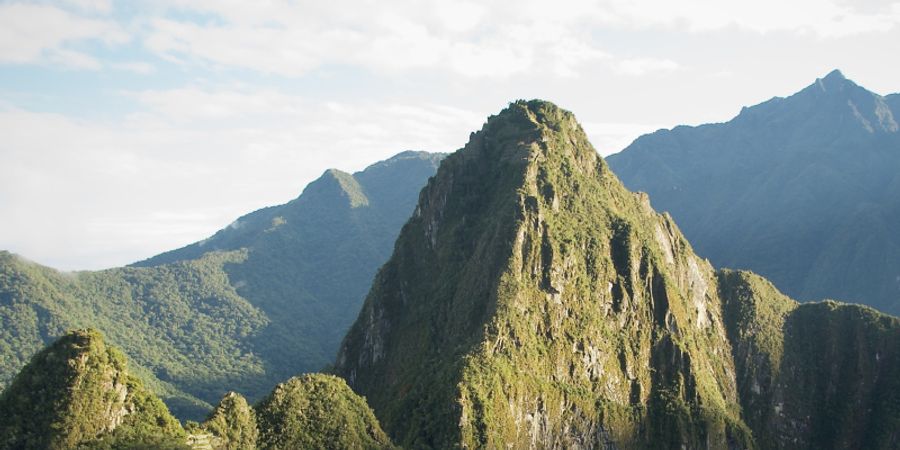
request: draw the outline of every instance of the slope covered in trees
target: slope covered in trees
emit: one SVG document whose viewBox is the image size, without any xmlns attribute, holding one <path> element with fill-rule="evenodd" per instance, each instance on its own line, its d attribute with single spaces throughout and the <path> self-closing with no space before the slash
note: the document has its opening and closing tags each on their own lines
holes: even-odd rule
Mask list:
<svg viewBox="0 0 900 450">
<path fill-rule="evenodd" d="M 131 358 L 134 371 L 182 418 L 200 419 L 225 392 L 235 390 L 257 400 L 277 383 L 300 373 L 319 370 L 332 361 L 342 336 L 355 317 L 377 267 L 387 259 L 401 225 L 411 213 L 420 188 L 435 169 L 443 155 L 407 151 L 352 175 L 332 169 L 307 187 L 295 201 L 250 213 L 206 240 L 127 267 L 94 272 L 62 273 L 5 252 L 0 253 L 0 387 L 4 387 L 32 355 L 68 329 L 92 326 L 100 330 Z"/>
</svg>

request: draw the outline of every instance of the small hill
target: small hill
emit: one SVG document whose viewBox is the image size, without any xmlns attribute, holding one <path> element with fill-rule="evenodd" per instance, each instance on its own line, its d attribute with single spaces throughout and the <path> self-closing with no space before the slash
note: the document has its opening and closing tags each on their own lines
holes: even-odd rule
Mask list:
<svg viewBox="0 0 900 450">
<path fill-rule="evenodd" d="M 4 448 L 29 449 L 69 449 L 79 447 L 100 448 L 127 448 L 145 446 L 160 448 L 183 448 L 184 431 L 162 402 L 146 389 L 138 379 L 128 373 L 125 359 L 120 352 L 105 344 L 99 332 L 92 330 L 76 330 L 68 333 L 47 348 L 35 355 L 0 396 L 0 445 Z"/>
<path fill-rule="evenodd" d="M 365 399 L 355 394 L 342 379 L 329 375 L 311 374 L 293 378 L 277 386 L 272 393 L 257 406 L 260 431 L 259 447 L 267 449 L 299 449 L 303 448 L 332 449 L 368 449 L 377 450 L 394 448 L 383 431 Z"/>
</svg>

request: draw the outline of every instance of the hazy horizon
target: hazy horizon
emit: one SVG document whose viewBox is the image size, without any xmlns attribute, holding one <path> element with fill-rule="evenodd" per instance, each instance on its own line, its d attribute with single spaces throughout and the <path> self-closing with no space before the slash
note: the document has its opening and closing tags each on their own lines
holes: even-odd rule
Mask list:
<svg viewBox="0 0 900 450">
<path fill-rule="evenodd" d="M 54 2 L 7 2 L 0 5 L 0 122 L 5 141 L 0 145 L 0 248 L 63 270 L 104 268 L 126 264 L 203 239 L 246 212 L 291 200 L 328 167 L 353 172 L 405 150 L 445 152 L 460 148 L 485 119 L 516 99 L 544 98 L 575 113 L 601 155 L 618 152 L 641 134 L 678 125 L 728 121 L 744 107 L 794 93 L 836 68 L 861 86 L 883 95 L 900 91 L 900 67 L 893 56 L 900 40 L 900 3 L 878 2 L 800 1 L 787 5 L 771 0 L 727 4 L 697 0 L 678 2 L 569 1 L 548 6 L 540 2 L 333 2 L 326 5 L 276 1 L 254 4 L 225 1 L 141 1 L 69 0 Z"/>
</svg>

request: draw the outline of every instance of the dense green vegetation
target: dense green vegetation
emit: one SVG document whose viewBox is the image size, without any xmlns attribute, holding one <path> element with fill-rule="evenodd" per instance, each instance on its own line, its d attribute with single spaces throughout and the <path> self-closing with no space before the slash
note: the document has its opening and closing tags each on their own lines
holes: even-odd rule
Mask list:
<svg viewBox="0 0 900 450">
<path fill-rule="evenodd" d="M 130 268 L 67 274 L 31 263 L 8 253 L 0 254 L 0 289 L 2 318 L 3 372 L 7 381 L 42 344 L 72 328 L 91 326 L 103 331 L 110 341 L 132 356 L 136 376 L 141 376 L 179 415 L 193 417 L 204 414 L 210 405 L 196 398 L 213 399 L 228 385 L 254 386 L 264 374 L 264 364 L 246 341 L 269 322 L 263 314 L 238 295 L 228 282 L 223 265 L 247 258 L 240 252 L 207 254 L 201 259 L 146 269 Z"/>
<path fill-rule="evenodd" d="M 255 413 L 244 397 L 231 391 L 223 398 L 207 420 L 203 424 L 202 428 L 216 437 L 213 447 L 217 450 L 251 450 L 256 448 L 259 435 Z"/>
<path fill-rule="evenodd" d="M 885 315 L 865 306 L 841 304 L 832 301 L 799 304 L 780 293 L 767 281 L 758 276 L 744 272 L 721 271 L 719 276 L 727 326 L 733 347 L 737 377 L 745 419 L 752 429 L 761 448 L 784 448 L 842 449 L 849 448 L 888 449 L 900 447 L 900 319 Z"/>
<path fill-rule="evenodd" d="M 254 410 L 241 395 L 231 392 L 226 395 L 202 425 L 192 422 L 188 427 L 189 436 L 159 398 L 144 387 L 141 381 L 128 373 L 124 356 L 116 349 L 105 344 L 100 333 L 94 330 L 76 330 L 68 333 L 35 355 L 0 396 L 0 449 L 53 450 L 84 449 L 110 450 L 133 449 L 177 449 L 200 448 L 220 450 L 289 449 L 386 449 L 393 447 L 365 400 L 354 393 L 342 379 L 329 375 L 316 374 L 297 377 L 278 385 Z"/>
<path fill-rule="evenodd" d="M 385 428 L 399 444 L 413 448 L 461 446 L 471 448 L 521 447 L 646 448 L 654 445 L 725 448 L 732 442 L 750 446 L 753 438 L 742 420 L 731 360 L 720 356 L 731 353 L 718 306 L 713 269 L 693 255 L 672 221 L 651 211 L 645 198 L 626 191 L 599 158 L 572 115 L 546 102 L 518 102 L 489 120 L 464 149 L 448 157 L 423 192 L 416 214 L 402 230 L 394 255 L 381 270 L 360 315 L 342 347 L 336 367 L 358 392 L 367 397 Z"/>
<path fill-rule="evenodd" d="M 400 233 L 393 256 L 378 274 L 360 314 L 341 347 L 335 369 L 358 392 L 366 396 L 391 438 L 408 448 L 728 448 L 896 448 L 898 440 L 897 338 L 900 322 L 864 307 L 824 303 L 799 306 L 763 279 L 745 272 L 715 272 L 709 263 L 697 257 L 670 217 L 653 212 L 646 195 L 629 193 L 596 154 L 572 115 L 546 102 L 516 102 L 488 122 L 463 149 L 448 157 L 423 191 L 416 212 Z"/>
<path fill-rule="evenodd" d="M 258 400 L 277 383 L 299 373 L 319 370 L 331 362 L 343 335 L 355 317 L 378 266 L 387 259 L 399 229 L 412 210 L 420 189 L 443 155 L 407 151 L 352 175 L 331 169 L 306 188 L 300 197 L 286 204 L 250 213 L 206 240 L 127 267 L 95 272 L 62 273 L 0 251 L 0 390 L 34 353 L 70 328 L 91 327 L 99 329 L 131 358 L 133 371 L 164 400 L 179 418 L 201 419 L 224 393 L 233 390 Z"/>
<path fill-rule="evenodd" d="M 310 374 L 292 378 L 278 387 L 256 407 L 260 429 L 259 447 L 267 449 L 388 449 L 393 447 L 365 400 L 350 389 L 344 380 L 330 375 Z"/>
<path fill-rule="evenodd" d="M 881 97 L 855 84 L 836 71 L 789 98 L 776 98 L 744 110 L 730 122 L 692 127 L 681 126 L 643 136 L 621 152 L 606 159 L 628 188 L 649 193 L 657 209 L 671 212 L 701 256 L 709 257 L 716 266 L 747 268 L 771 280 L 788 295 L 804 300 L 835 298 L 869 305 L 893 315 L 900 315 L 900 181 L 900 95 Z"/>
<path fill-rule="evenodd" d="M 128 373 L 124 356 L 118 350 L 106 346 L 100 334 L 93 330 L 78 330 L 66 334 L 52 345 L 36 354 L 0 396 L 0 447 L 13 449 L 123 448 L 183 448 L 184 431 L 162 402 L 145 388 L 139 380 Z"/>
</svg>

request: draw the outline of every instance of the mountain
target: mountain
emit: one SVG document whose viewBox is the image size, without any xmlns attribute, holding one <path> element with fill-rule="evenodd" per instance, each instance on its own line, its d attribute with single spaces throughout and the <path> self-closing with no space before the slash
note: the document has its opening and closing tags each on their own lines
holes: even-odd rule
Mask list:
<svg viewBox="0 0 900 450">
<path fill-rule="evenodd" d="M 393 447 L 365 400 L 354 393 L 342 379 L 330 375 L 316 374 L 295 377 L 279 385 L 254 409 L 243 396 L 232 392 L 226 394 L 204 423 L 189 425 L 190 436 L 169 412 L 163 402 L 144 387 L 139 379 L 129 374 L 125 358 L 119 350 L 106 345 L 98 330 L 72 330 L 35 355 L 0 396 L 0 448 L 29 450 L 106 449 L 224 449 L 234 450 L 315 448 L 384 449 Z"/>
<path fill-rule="evenodd" d="M 3 251 L 0 257 L 0 388 L 6 385 L 31 356 L 70 328 L 96 327 L 131 358 L 135 373 L 163 398 L 179 418 L 201 419 L 225 392 L 238 391 L 255 400 L 267 394 L 275 384 L 297 374 L 319 370 L 332 361 L 341 340 L 357 314 L 376 270 L 388 257 L 400 228 L 412 211 L 419 191 L 444 155 L 417 152 L 405 152 L 352 175 L 329 169 L 294 201 L 247 214 L 208 239 L 126 267 L 94 272 L 59 272 Z"/>
<path fill-rule="evenodd" d="M 66 334 L 50 346 L 35 355 L 0 397 L 0 447 L 13 449 L 128 448 L 139 446 L 158 448 L 183 448 L 185 433 L 178 422 L 169 412 L 163 403 L 146 389 L 139 380 L 128 373 L 126 361 L 121 353 L 105 344 L 100 334 L 93 330 L 78 330 Z"/>
<path fill-rule="evenodd" d="M 342 379 L 330 375 L 316 374 L 307 374 L 278 385 L 256 408 L 260 428 L 259 447 L 267 449 L 358 449 L 385 450 L 393 447 L 365 400 L 353 392 Z"/>
<path fill-rule="evenodd" d="M 464 148 L 447 157 L 420 195 L 413 217 L 404 225 L 390 259 L 378 273 L 360 314 L 341 346 L 334 369 L 358 393 L 366 397 L 390 437 L 405 448 L 711 448 L 895 448 L 900 442 L 897 394 L 900 390 L 900 321 L 862 306 L 825 303 L 798 305 L 760 277 L 744 272 L 717 271 L 696 255 L 670 216 L 654 212 L 646 195 L 628 192 L 592 147 L 572 114 L 544 101 L 518 101 L 487 121 Z"/>
<path fill-rule="evenodd" d="M 255 413 L 244 397 L 234 392 L 229 392 L 220 402 L 204 423 L 202 428 L 214 436 L 215 445 L 210 446 L 216 449 L 239 450 L 251 450 L 257 448 L 258 438 L 259 433 Z"/>
<path fill-rule="evenodd" d="M 796 94 L 743 109 L 737 117 L 725 123 L 662 130 L 639 138 L 623 151 L 606 158 L 610 166 L 628 188 L 649 193 L 658 208 L 671 213 L 700 253 L 718 266 L 747 268 L 764 275 L 791 296 L 804 300 L 834 298 L 867 304 L 888 313 L 900 316 L 900 194 L 900 94 L 883 97 L 860 87 L 836 70 Z"/>
</svg>

